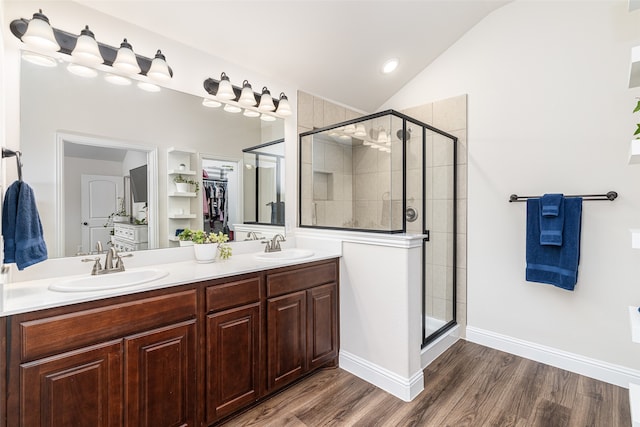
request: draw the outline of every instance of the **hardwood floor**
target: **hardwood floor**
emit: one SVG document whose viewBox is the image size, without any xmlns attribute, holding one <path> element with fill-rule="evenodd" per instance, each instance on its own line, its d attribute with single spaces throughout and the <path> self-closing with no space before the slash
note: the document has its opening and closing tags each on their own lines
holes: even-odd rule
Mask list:
<svg viewBox="0 0 640 427">
<path fill-rule="evenodd" d="M 535 426 L 546 427 L 565 426 L 622 427 L 631 426 L 628 393 L 625 389 L 502 352 L 461 340 L 425 369 L 425 389 L 414 401 L 407 403 L 340 369 L 323 370 L 224 424 L 228 426 L 315 427 L 320 426 L 509 426 Z"/>
</svg>

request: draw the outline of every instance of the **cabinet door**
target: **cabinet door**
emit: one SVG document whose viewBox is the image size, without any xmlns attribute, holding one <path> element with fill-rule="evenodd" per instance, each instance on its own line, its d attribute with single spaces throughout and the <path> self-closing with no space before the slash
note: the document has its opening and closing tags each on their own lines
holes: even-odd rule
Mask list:
<svg viewBox="0 0 640 427">
<path fill-rule="evenodd" d="M 93 427 L 113 427 L 122 425 L 122 341 L 118 340 L 50 357 L 21 365 L 20 410 L 21 427 L 78 427 L 82 426 Z"/>
<path fill-rule="evenodd" d="M 268 313 L 267 315 L 268 343 L 267 379 L 269 391 L 281 387 L 300 377 L 306 370 L 306 291 L 302 291 L 267 300 Z"/>
<path fill-rule="evenodd" d="M 307 342 L 307 355 L 309 364 L 308 368 L 313 369 L 324 364 L 337 356 L 338 350 L 338 335 L 337 288 L 337 284 L 334 283 L 316 287 L 307 291 L 308 299 Z"/>
<path fill-rule="evenodd" d="M 181 323 L 135 335 L 125 338 L 125 402 L 126 406 L 125 419 L 125 426 L 146 427 L 195 426 L 196 358 L 196 329 L 195 320 L 189 320 Z"/>
<path fill-rule="evenodd" d="M 207 422 L 211 423 L 255 401 L 259 396 L 259 372 L 260 318 L 260 304 L 256 303 L 207 316 L 207 358 L 206 362 L 207 378 Z"/>
</svg>

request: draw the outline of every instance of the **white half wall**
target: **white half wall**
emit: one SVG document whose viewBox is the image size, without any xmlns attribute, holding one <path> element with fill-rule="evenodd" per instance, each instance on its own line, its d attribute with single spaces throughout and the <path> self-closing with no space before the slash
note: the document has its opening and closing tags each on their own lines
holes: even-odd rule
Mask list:
<svg viewBox="0 0 640 427">
<path fill-rule="evenodd" d="M 640 369 L 640 346 L 632 343 L 626 307 L 640 304 L 640 252 L 631 249 L 628 229 L 640 227 L 640 167 L 627 165 L 629 145 L 638 117 L 632 114 L 640 89 L 628 89 L 631 47 L 640 44 L 640 13 L 629 13 L 625 1 L 574 2 L 570 1 L 514 1 L 492 13 L 472 29 L 381 108 L 402 109 L 461 94 L 468 94 L 468 326 L 560 352 L 635 370 Z M 570 194 L 605 193 L 611 189 L 620 193 L 616 202 L 585 202 L 583 210 L 579 275 L 574 293 L 547 285 L 525 281 L 525 203 L 508 203 L 509 194 L 534 195 L 555 192 Z"/>
</svg>

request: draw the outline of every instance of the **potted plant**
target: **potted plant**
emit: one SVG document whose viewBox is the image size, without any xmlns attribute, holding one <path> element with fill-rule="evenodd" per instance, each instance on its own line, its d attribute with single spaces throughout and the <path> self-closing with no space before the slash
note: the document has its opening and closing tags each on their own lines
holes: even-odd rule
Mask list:
<svg viewBox="0 0 640 427">
<path fill-rule="evenodd" d="M 193 243 L 195 257 L 197 262 L 202 263 L 206 263 L 213 262 L 218 253 L 221 259 L 228 259 L 232 254 L 232 247 L 227 243 L 229 239 L 228 235 L 221 232 L 217 233 L 208 233 L 201 230 L 191 230 L 186 228 L 178 235 L 179 241 L 192 241 Z"/>
<path fill-rule="evenodd" d="M 180 174 L 174 178 L 174 183 L 176 184 L 176 188 L 178 192 L 189 192 L 192 185 L 195 189 L 196 194 L 199 190 L 199 181 L 187 178 Z"/>
<path fill-rule="evenodd" d="M 117 211 L 111 213 L 107 218 L 107 222 L 102 226 L 106 227 L 113 226 L 113 223 L 129 222 L 129 217 L 127 214 L 124 204 L 124 198 L 118 196 L 117 201 Z"/>
</svg>

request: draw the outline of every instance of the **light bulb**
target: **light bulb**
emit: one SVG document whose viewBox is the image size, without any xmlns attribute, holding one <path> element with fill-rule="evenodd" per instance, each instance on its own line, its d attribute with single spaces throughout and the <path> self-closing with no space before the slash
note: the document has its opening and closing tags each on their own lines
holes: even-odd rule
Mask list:
<svg viewBox="0 0 640 427">
<path fill-rule="evenodd" d="M 281 93 L 280 96 L 278 106 L 276 113 L 277 114 L 286 117 L 291 115 L 292 113 L 291 107 L 288 100 L 287 96 L 283 93 Z"/>
<path fill-rule="evenodd" d="M 164 55 L 160 52 L 162 51 L 158 49 L 156 54 L 147 73 L 147 77 L 151 79 L 160 83 L 164 83 L 169 81 L 172 77 Z"/>
<path fill-rule="evenodd" d="M 93 32 L 89 30 L 88 24 L 82 31 L 76 42 L 76 45 L 72 51 L 71 55 L 75 61 L 91 65 L 95 65 L 103 63 L 104 61 L 101 54 Z"/>
<path fill-rule="evenodd" d="M 216 98 L 224 100 L 231 100 L 236 98 L 236 96 L 232 86 L 226 73 L 222 72 L 220 81 L 218 85 L 218 89 L 216 93 Z"/>
<path fill-rule="evenodd" d="M 260 103 L 258 107 L 258 110 L 263 111 L 273 111 L 276 109 L 273 100 L 269 91 L 266 86 L 262 88 L 262 93 L 260 99 Z"/>
<path fill-rule="evenodd" d="M 29 22 L 27 29 L 21 39 L 26 44 L 41 49 L 49 51 L 58 51 L 60 47 L 56 40 L 52 27 L 50 26 L 48 18 L 43 14 L 41 8 L 38 12 L 33 14 L 33 18 Z"/>
<path fill-rule="evenodd" d="M 117 52 L 116 58 L 113 64 L 113 67 L 127 74 L 133 75 L 142 72 L 138 64 L 136 56 L 132 49 L 132 47 L 125 38 L 121 44 Z"/>
<path fill-rule="evenodd" d="M 256 102 L 255 94 L 253 91 L 251 86 L 247 80 L 244 80 L 240 97 L 237 102 L 242 105 L 249 106 L 253 106 L 257 105 L 257 100 Z"/>
</svg>

